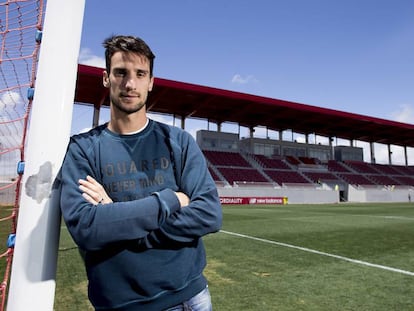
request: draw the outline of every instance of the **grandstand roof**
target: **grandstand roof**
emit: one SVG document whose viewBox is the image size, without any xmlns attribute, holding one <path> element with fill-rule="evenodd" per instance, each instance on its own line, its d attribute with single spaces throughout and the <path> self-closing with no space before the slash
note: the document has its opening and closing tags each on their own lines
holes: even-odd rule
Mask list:
<svg viewBox="0 0 414 311">
<path fill-rule="evenodd" d="M 330 109 L 276 99 L 192 84 L 159 78 L 155 78 L 154 88 L 148 100 L 147 107 L 149 111 L 154 112 L 173 114 L 186 118 L 191 117 L 207 119 L 213 122 L 235 122 L 243 126 L 249 127 L 263 126 L 276 131 L 289 129 L 297 133 L 308 134 L 315 134 L 328 137 L 336 137 L 346 139 L 414 147 L 414 125 Z M 75 96 L 75 102 L 88 103 L 96 105 L 109 105 L 108 96 L 108 90 L 102 86 L 102 68 L 79 65 Z"/>
</svg>

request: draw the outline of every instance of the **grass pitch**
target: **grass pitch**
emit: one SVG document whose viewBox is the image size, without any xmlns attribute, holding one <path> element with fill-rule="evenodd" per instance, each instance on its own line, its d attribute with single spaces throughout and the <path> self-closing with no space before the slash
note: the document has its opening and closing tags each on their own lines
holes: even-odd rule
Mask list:
<svg viewBox="0 0 414 311">
<path fill-rule="evenodd" d="M 339 205 L 294 205 L 266 207 L 224 207 L 224 224 L 223 229 L 227 232 L 244 234 L 240 236 L 222 232 L 205 238 L 209 258 L 209 266 L 207 270 L 214 304 L 217 310 L 397 310 L 414 310 L 414 205 L 402 204 L 341 204 Z"/>
<path fill-rule="evenodd" d="M 208 279 L 215 311 L 238 310 L 376 310 L 414 310 L 414 203 L 388 204 L 285 205 L 271 206 L 223 206 L 223 231 L 204 237 L 208 259 L 208 265 L 205 272 Z M 64 227 L 62 227 L 57 276 L 57 284 L 55 300 L 55 310 L 92 310 L 86 295 L 86 280 L 83 265 L 77 249 Z M 4 272 L 0 262 L 0 273 Z"/>
</svg>

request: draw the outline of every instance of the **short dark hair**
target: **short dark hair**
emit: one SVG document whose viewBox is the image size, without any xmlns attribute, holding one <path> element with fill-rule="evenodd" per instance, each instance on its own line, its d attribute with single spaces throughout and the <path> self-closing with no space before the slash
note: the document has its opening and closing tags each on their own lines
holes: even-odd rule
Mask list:
<svg viewBox="0 0 414 311">
<path fill-rule="evenodd" d="M 149 62 L 150 68 L 150 76 L 153 76 L 153 68 L 154 60 L 155 56 L 147 44 L 141 38 L 132 36 L 118 35 L 113 35 L 104 40 L 103 45 L 105 49 L 105 53 L 106 69 L 109 75 L 111 64 L 111 59 L 115 52 L 121 51 L 135 53 L 143 56 L 147 58 Z"/>
</svg>

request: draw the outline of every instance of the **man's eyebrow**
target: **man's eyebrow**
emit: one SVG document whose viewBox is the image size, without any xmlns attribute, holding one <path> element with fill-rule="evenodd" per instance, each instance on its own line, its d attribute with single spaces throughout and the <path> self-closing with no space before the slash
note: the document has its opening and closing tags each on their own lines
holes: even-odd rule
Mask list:
<svg viewBox="0 0 414 311">
<path fill-rule="evenodd" d="M 126 68 L 122 67 L 115 67 L 114 66 L 113 71 L 126 71 Z"/>
</svg>

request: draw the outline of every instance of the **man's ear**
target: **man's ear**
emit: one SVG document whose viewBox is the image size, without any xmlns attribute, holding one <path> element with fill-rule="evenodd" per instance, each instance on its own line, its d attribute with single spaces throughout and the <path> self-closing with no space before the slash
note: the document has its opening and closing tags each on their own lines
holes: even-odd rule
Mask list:
<svg viewBox="0 0 414 311">
<path fill-rule="evenodd" d="M 105 70 L 103 73 L 103 85 L 105 88 L 109 88 L 110 86 L 109 76 L 107 72 Z"/>
<path fill-rule="evenodd" d="M 154 82 L 154 77 L 151 77 L 151 78 L 148 90 L 150 93 L 152 91 Z"/>
</svg>

